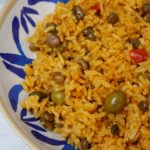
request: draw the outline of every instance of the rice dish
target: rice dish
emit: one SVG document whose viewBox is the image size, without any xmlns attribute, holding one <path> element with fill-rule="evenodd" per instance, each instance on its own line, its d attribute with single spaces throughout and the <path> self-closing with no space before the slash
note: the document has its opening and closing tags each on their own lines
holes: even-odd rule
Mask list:
<svg viewBox="0 0 150 150">
<path fill-rule="evenodd" d="M 41 21 L 37 23 L 34 34 L 26 40 L 29 44 L 29 49 L 36 53 L 36 59 L 30 64 L 26 65 L 24 69 L 26 74 L 25 81 L 21 83 L 25 91 L 29 93 L 29 96 L 21 102 L 21 106 L 31 112 L 35 117 L 40 118 L 41 124 L 48 129 L 58 133 L 63 137 L 67 139 L 69 143 L 74 145 L 76 149 L 87 150 L 150 150 L 150 56 L 150 1 L 146 0 L 71 0 L 66 4 L 57 2 L 54 14 L 49 14 Z"/>
</svg>

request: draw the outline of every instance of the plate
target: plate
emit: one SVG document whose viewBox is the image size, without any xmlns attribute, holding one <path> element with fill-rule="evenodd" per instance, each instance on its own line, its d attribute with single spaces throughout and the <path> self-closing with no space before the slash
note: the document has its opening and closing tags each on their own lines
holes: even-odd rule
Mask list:
<svg viewBox="0 0 150 150">
<path fill-rule="evenodd" d="M 43 17 L 49 13 L 53 13 L 56 4 L 58 0 L 16 0 L 10 0 L 4 9 L 0 19 L 0 39 L 1 43 L 0 54 L 0 76 L 1 74 L 0 83 L 0 94 L 1 110 L 3 110 L 5 116 L 16 132 L 26 141 L 28 145 L 30 145 L 32 149 L 49 150 L 74 150 L 74 147 L 68 144 L 66 140 L 62 139 L 59 135 L 53 132 L 48 131 L 40 125 L 39 120 L 30 115 L 26 110 L 21 108 L 19 104 L 21 100 L 22 100 L 28 95 L 23 90 L 22 85 L 21 87 L 20 82 L 24 80 L 25 76 L 25 73 L 23 69 L 25 65 L 31 63 L 34 58 L 35 60 L 35 54 L 28 50 L 28 43 L 25 41 L 26 37 L 30 36 L 34 31 L 35 26 L 38 21 L 42 20 Z M 59 1 L 66 3 L 68 0 L 59 0 Z"/>
</svg>

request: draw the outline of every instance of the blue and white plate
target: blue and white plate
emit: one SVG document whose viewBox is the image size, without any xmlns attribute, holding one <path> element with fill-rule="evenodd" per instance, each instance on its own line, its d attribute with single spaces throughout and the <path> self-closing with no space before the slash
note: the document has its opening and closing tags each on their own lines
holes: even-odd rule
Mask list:
<svg viewBox="0 0 150 150">
<path fill-rule="evenodd" d="M 5 115 L 14 128 L 25 140 L 33 149 L 48 150 L 74 150 L 73 146 L 70 145 L 56 133 L 50 132 L 45 129 L 40 125 L 39 120 L 30 115 L 26 110 L 20 107 L 19 102 L 24 99 L 28 95 L 23 90 L 20 84 L 21 81 L 24 80 L 25 74 L 23 69 L 25 64 L 31 63 L 35 56 L 33 53 L 28 50 L 28 43 L 25 42 L 26 37 L 32 34 L 37 21 L 41 20 L 47 14 L 53 12 L 56 2 L 61 1 L 65 3 L 69 0 L 10 0 L 7 6 L 4 11 L 2 18 L 3 22 L 1 22 L 0 35 L 0 89 L 1 105 Z"/>
</svg>

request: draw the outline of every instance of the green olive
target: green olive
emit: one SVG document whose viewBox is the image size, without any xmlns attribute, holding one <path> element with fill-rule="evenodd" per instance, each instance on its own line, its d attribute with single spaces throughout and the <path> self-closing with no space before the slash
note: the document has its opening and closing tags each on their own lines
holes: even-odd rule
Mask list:
<svg viewBox="0 0 150 150">
<path fill-rule="evenodd" d="M 57 105 L 66 103 L 65 102 L 65 93 L 61 91 L 52 91 L 51 96 L 51 100 Z"/>
<path fill-rule="evenodd" d="M 150 2 L 148 2 L 144 4 L 143 7 L 143 13 L 150 13 Z"/>
<path fill-rule="evenodd" d="M 90 146 L 90 145 L 86 138 L 82 138 L 80 141 L 81 143 L 81 150 L 89 150 Z"/>
<path fill-rule="evenodd" d="M 117 13 L 113 12 L 111 12 L 108 17 L 108 23 L 113 24 L 115 24 L 119 21 L 119 17 Z"/>
<path fill-rule="evenodd" d="M 94 41 L 96 38 L 94 34 L 94 31 L 92 27 L 87 27 L 87 28 L 83 30 L 83 34 L 87 39 L 92 40 Z"/>
<path fill-rule="evenodd" d="M 126 98 L 127 100 L 126 95 L 124 92 L 120 91 L 114 91 L 112 92 L 106 96 L 105 101 L 105 108 L 107 112 L 112 113 L 117 113 L 123 110 L 126 104 Z"/>
<path fill-rule="evenodd" d="M 39 97 L 39 101 L 49 96 L 46 96 L 48 95 L 39 91 L 35 91 L 31 93 L 30 92 L 29 96 L 35 95 Z"/>
<path fill-rule="evenodd" d="M 81 7 L 77 5 L 78 6 L 74 6 L 72 9 L 72 12 L 74 16 L 75 16 L 77 20 L 83 20 L 84 19 L 84 15 L 83 11 Z"/>
<path fill-rule="evenodd" d="M 140 45 L 141 44 L 139 40 L 139 38 L 132 38 L 134 39 L 130 39 L 130 43 L 131 43 L 134 49 L 137 49 Z"/>
<path fill-rule="evenodd" d="M 56 34 L 50 33 L 48 33 L 46 38 L 46 42 L 48 46 L 52 48 L 60 46 L 61 42 L 60 43 L 60 39 Z"/>
</svg>

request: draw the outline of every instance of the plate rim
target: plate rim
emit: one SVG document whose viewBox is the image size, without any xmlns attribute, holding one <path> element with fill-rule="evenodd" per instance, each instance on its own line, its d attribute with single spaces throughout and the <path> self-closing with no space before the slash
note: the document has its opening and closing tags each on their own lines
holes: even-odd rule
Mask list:
<svg viewBox="0 0 150 150">
<path fill-rule="evenodd" d="M 1 96 L 0 94 L 0 111 L 2 114 L 4 118 L 8 123 L 9 125 L 20 138 L 21 136 L 21 140 L 22 138 L 23 140 L 31 149 L 36 150 L 40 150 L 40 149 L 36 143 L 29 139 L 27 137 L 23 131 L 17 124 L 9 114 L 9 113 L 3 101 L 4 101 Z M 6 18 L 11 10 L 18 0 L 7 0 L 6 4 L 4 6 L 0 12 L 0 31 L 1 29 L 1 28 Z"/>
</svg>

